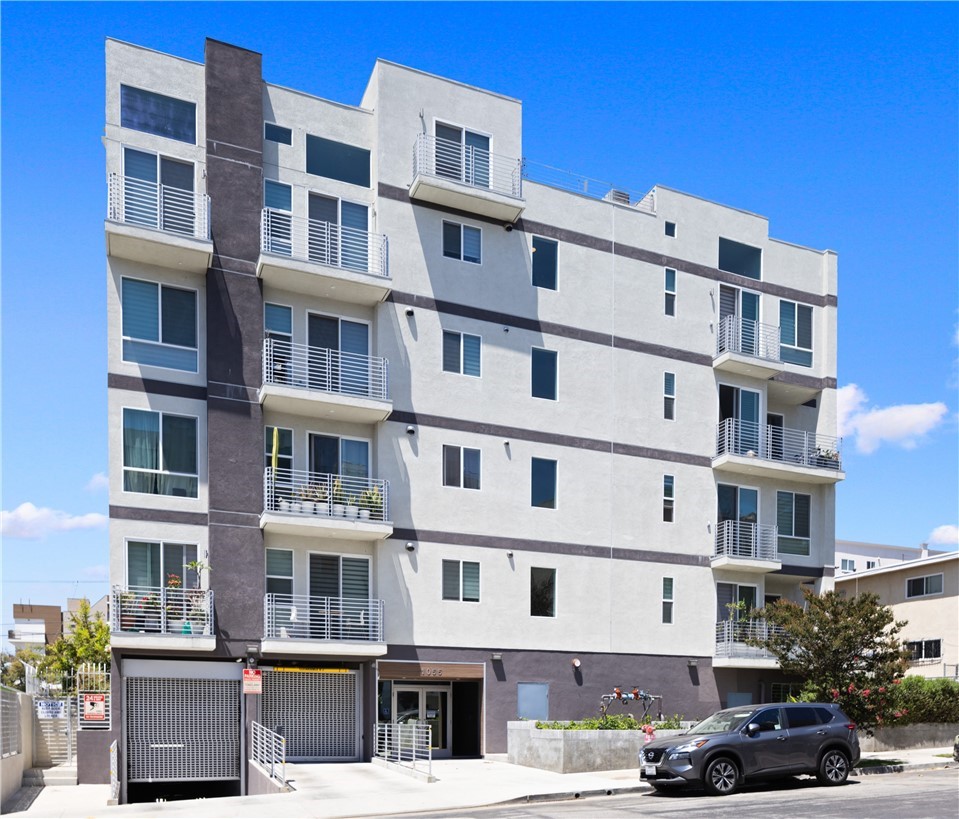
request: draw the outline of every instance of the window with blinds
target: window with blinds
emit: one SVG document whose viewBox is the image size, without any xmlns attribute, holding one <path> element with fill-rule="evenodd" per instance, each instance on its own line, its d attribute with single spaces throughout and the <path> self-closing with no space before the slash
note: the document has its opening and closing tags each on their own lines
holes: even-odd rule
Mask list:
<svg viewBox="0 0 959 819">
<path fill-rule="evenodd" d="M 673 600 L 674 582 L 672 577 L 664 577 L 662 583 L 662 622 L 665 624 L 673 624 Z"/>
<path fill-rule="evenodd" d="M 777 499 L 778 552 L 782 554 L 801 555 L 806 556 L 810 555 L 810 528 L 811 496 L 797 493 L 778 491 Z"/>
<path fill-rule="evenodd" d="M 318 554 L 310 554 L 309 565 L 309 592 L 311 597 L 348 598 L 370 600 L 370 562 L 368 558 Z"/>
<path fill-rule="evenodd" d="M 478 562 L 452 560 L 442 560 L 442 599 L 467 602 L 480 602 L 480 566 Z"/>
<path fill-rule="evenodd" d="M 675 420 L 676 382 L 676 377 L 674 373 L 668 372 L 664 372 L 664 419 L 669 420 Z"/>
<path fill-rule="evenodd" d="M 665 292 L 664 313 L 668 316 L 675 316 L 676 296 L 676 270 L 672 269 L 666 268 L 664 278 L 664 288 Z"/>
<path fill-rule="evenodd" d="M 275 594 L 292 595 L 293 591 L 293 550 L 267 548 L 266 553 L 266 592 Z"/>
<path fill-rule="evenodd" d="M 197 560 L 197 544 L 158 542 L 127 541 L 127 581 L 129 586 L 136 586 L 160 588 L 167 586 L 170 575 L 179 576 L 183 588 L 195 588 L 197 584 L 196 572 L 187 568 L 188 564 Z"/>
<path fill-rule="evenodd" d="M 124 361 L 138 364 L 192 372 L 196 372 L 198 364 L 197 295 L 195 291 L 124 277 L 121 281 L 122 337 L 122 356 Z"/>
<path fill-rule="evenodd" d="M 443 256 L 481 265 L 482 257 L 482 236 L 480 228 L 444 221 L 442 225 Z"/>
<path fill-rule="evenodd" d="M 781 336 L 780 357 L 782 361 L 808 367 L 812 366 L 813 345 L 812 336 L 812 307 L 783 300 L 780 304 L 780 332 Z"/>
<path fill-rule="evenodd" d="M 443 445 L 443 486 L 460 487 L 468 489 L 480 489 L 480 472 L 481 450 L 448 445 Z"/>
<path fill-rule="evenodd" d="M 198 489 L 198 457 L 197 418 L 128 408 L 123 409 L 123 443 L 124 491 L 142 493 L 196 498 Z"/>
<path fill-rule="evenodd" d="M 449 331 L 443 331 L 443 371 L 478 377 L 481 377 L 481 337 L 474 335 Z"/>
</svg>

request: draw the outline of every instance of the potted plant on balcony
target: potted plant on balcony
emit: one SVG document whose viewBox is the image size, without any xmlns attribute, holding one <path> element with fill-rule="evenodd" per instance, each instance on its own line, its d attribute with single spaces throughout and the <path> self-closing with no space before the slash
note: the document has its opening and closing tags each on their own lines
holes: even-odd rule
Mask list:
<svg viewBox="0 0 959 819">
<path fill-rule="evenodd" d="M 338 478 L 333 481 L 332 504 L 333 516 L 343 517 L 345 513 L 345 506 L 346 500 L 340 479 Z"/>
<path fill-rule="evenodd" d="M 175 634 L 182 634 L 185 625 L 184 614 L 184 593 L 182 589 L 182 580 L 180 575 L 170 572 L 167 576 L 166 589 L 167 632 Z"/>
<path fill-rule="evenodd" d="M 329 516 L 329 509 L 328 494 L 326 486 L 319 484 L 312 484 L 307 487 L 309 496 L 314 505 L 313 512 L 318 515 Z"/>
<path fill-rule="evenodd" d="M 357 496 L 352 494 L 348 497 L 345 509 L 346 517 L 351 520 L 355 520 L 357 518 L 359 510 Z"/>
<path fill-rule="evenodd" d="M 308 515 L 314 514 L 315 508 L 315 504 L 310 485 L 303 485 L 297 492 L 297 498 L 301 506 L 302 512 Z"/>
<path fill-rule="evenodd" d="M 362 493 L 359 500 L 360 510 L 359 514 L 361 519 L 366 520 L 371 519 L 378 520 L 382 520 L 382 510 L 383 502 L 378 487 L 375 486 L 368 489 Z"/>
<path fill-rule="evenodd" d="M 138 606 L 136 594 L 132 592 L 127 591 L 120 594 L 119 601 L 120 630 L 124 632 L 130 632 L 136 630 Z"/>
<path fill-rule="evenodd" d="M 824 468 L 838 469 L 839 459 L 839 455 L 838 451 L 829 449 L 824 447 L 818 447 L 816 455 L 817 465 Z"/>
<path fill-rule="evenodd" d="M 186 568 L 195 574 L 195 583 L 194 588 L 186 593 L 185 606 L 185 612 L 188 622 L 184 624 L 183 632 L 195 634 L 210 634 L 207 612 L 207 603 L 208 595 L 202 588 L 202 573 L 212 571 L 210 565 L 201 560 L 195 560 L 187 563 Z"/>
<path fill-rule="evenodd" d="M 138 602 L 139 608 L 139 619 L 142 632 L 160 632 L 160 602 L 158 594 L 153 591 L 143 595 Z"/>
</svg>

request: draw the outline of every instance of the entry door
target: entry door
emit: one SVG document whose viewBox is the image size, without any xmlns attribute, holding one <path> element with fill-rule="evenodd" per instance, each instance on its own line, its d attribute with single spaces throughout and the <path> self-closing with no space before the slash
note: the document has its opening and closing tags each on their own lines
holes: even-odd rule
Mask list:
<svg viewBox="0 0 959 819">
<path fill-rule="evenodd" d="M 724 327 L 724 319 L 731 316 L 737 318 L 732 335 L 726 339 L 727 348 L 749 355 L 757 355 L 758 349 L 759 294 L 726 285 L 720 285 L 720 329 Z"/>
<path fill-rule="evenodd" d="M 310 193 L 308 202 L 309 226 L 309 260 L 332 266 L 367 272 L 369 267 L 369 206 Z"/>
<path fill-rule="evenodd" d="M 127 222 L 190 235 L 194 234 L 194 169 L 192 164 L 178 161 L 129 148 L 124 148 L 124 217 Z"/>
<path fill-rule="evenodd" d="M 749 488 L 721 484 L 717 486 L 718 502 L 718 519 L 720 526 L 720 533 L 724 540 L 725 552 L 733 556 L 746 557 L 756 557 L 757 548 L 758 490 Z M 733 521 L 735 525 L 724 527 L 723 521 Z"/>
<path fill-rule="evenodd" d="M 720 423 L 731 418 L 737 421 L 725 441 L 725 451 L 739 455 L 744 455 L 750 452 L 761 455 L 760 405 L 761 399 L 760 393 L 727 385 L 720 385 L 719 392 L 720 414 Z"/>
<path fill-rule="evenodd" d="M 308 333 L 310 384 L 312 389 L 355 395 L 369 395 L 369 325 L 329 316 L 308 314 Z"/>
<path fill-rule="evenodd" d="M 314 473 L 335 475 L 356 480 L 344 481 L 344 490 L 352 492 L 355 490 L 364 491 L 368 488 L 369 468 L 369 442 L 310 433 L 310 471 Z"/>
<path fill-rule="evenodd" d="M 432 753 L 434 757 L 451 756 L 450 736 L 451 728 L 450 689 L 443 687 L 394 685 L 394 698 L 393 707 L 394 721 L 403 725 L 418 722 L 429 724 L 431 728 Z"/>
<path fill-rule="evenodd" d="M 784 419 L 783 415 L 775 413 L 767 413 L 766 419 L 767 429 L 767 449 L 765 456 L 775 460 L 782 461 L 784 458 Z"/>
</svg>

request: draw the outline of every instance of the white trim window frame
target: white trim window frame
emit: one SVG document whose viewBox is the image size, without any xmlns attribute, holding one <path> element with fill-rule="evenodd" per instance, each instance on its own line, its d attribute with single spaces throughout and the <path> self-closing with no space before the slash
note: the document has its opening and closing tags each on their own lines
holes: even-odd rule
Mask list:
<svg viewBox="0 0 959 819">
<path fill-rule="evenodd" d="M 129 536 L 124 538 L 124 565 L 125 589 L 133 585 L 147 585 L 145 584 L 132 584 L 130 576 L 130 544 L 142 544 L 159 548 L 159 586 L 146 586 L 152 588 L 166 588 L 168 577 L 167 569 L 175 567 L 169 566 L 166 557 L 167 547 L 177 547 L 183 550 L 181 564 L 177 569 L 180 579 L 182 589 L 191 589 L 195 587 L 198 578 L 195 572 L 187 568 L 187 564 L 198 559 L 200 544 L 174 540 L 144 538 Z"/>
<path fill-rule="evenodd" d="M 461 124 L 433 117 L 432 133 L 437 142 L 434 151 L 434 174 L 439 177 L 448 178 L 476 187 L 489 188 L 493 185 L 491 177 L 494 150 L 493 135 Z M 472 168 L 467 161 L 468 135 L 486 140 L 489 148 L 485 149 L 487 156 L 484 164 L 482 156 L 477 165 L 475 154 Z M 452 165 L 453 154 L 444 152 L 439 146 L 439 140 L 459 146 L 459 155 L 455 170 Z M 458 140 L 450 140 L 437 134 L 437 126 L 451 130 L 459 131 Z M 486 184 L 482 184 L 483 170 L 485 164 Z M 480 172 L 477 176 L 477 167 Z M 472 169 L 472 175 L 468 173 Z"/>
<path fill-rule="evenodd" d="M 676 373 L 668 372 L 664 372 L 663 387 L 663 396 L 664 404 L 663 406 L 664 420 L 675 421 L 676 405 Z"/>
<path fill-rule="evenodd" d="M 120 290 L 121 316 L 121 357 L 124 362 L 159 369 L 194 373 L 198 372 L 199 354 L 199 291 L 195 288 L 185 287 L 128 276 L 121 276 Z M 127 305 L 125 294 L 125 282 L 140 285 L 148 285 L 156 288 L 156 339 L 124 333 L 127 328 L 126 318 L 133 305 Z M 193 294 L 193 345 L 179 344 L 164 341 L 165 332 L 164 321 L 164 290 Z M 141 345 L 149 349 L 154 349 L 161 354 L 165 351 L 171 354 L 182 353 L 188 358 L 192 352 L 192 366 L 175 366 L 169 362 L 143 361 L 128 355 L 128 350 L 132 353 L 136 346 Z"/>
<path fill-rule="evenodd" d="M 930 639 L 908 640 L 904 641 L 906 649 L 910 651 L 910 664 L 925 664 L 942 660 L 942 638 L 935 639 Z"/>
<path fill-rule="evenodd" d="M 530 245 L 531 263 L 530 269 L 532 286 L 541 289 L 559 292 L 560 243 L 556 240 L 533 234 Z M 537 283 L 536 268 L 536 259 L 545 257 L 541 254 L 538 258 L 537 253 L 546 249 L 548 245 L 553 245 L 553 261 L 552 270 L 546 272 L 546 276 L 552 276 L 552 286 L 548 283 Z"/>
<path fill-rule="evenodd" d="M 905 593 L 906 599 L 914 599 L 920 597 L 937 596 L 943 594 L 944 578 L 944 573 L 938 573 L 936 574 L 907 578 L 905 582 Z M 921 585 L 918 591 L 911 591 L 911 589 L 917 589 L 917 580 Z"/>
<path fill-rule="evenodd" d="M 441 567 L 442 574 L 441 591 L 441 598 L 445 601 L 475 603 L 479 603 L 481 599 L 480 586 L 480 562 L 474 561 L 443 559 Z M 455 583 L 453 576 L 455 572 Z M 455 584 L 455 594 L 453 589 Z"/>
<path fill-rule="evenodd" d="M 856 563 L 854 559 L 842 558 L 840 564 L 840 570 L 844 572 L 856 572 Z"/>
<path fill-rule="evenodd" d="M 265 578 L 265 590 L 267 594 L 287 594 L 292 596 L 294 593 L 294 550 L 290 549 L 269 547 L 264 550 L 265 554 L 264 572 Z M 283 554 L 288 555 L 289 563 L 289 574 L 270 573 L 270 561 L 269 557 L 271 552 L 277 555 Z M 284 584 L 284 588 L 288 582 L 288 591 L 278 591 L 277 584 Z M 276 581 L 271 589 L 271 580 Z"/>
<path fill-rule="evenodd" d="M 675 475 L 664 474 L 663 479 L 663 522 L 671 523 L 675 521 Z"/>
<path fill-rule="evenodd" d="M 676 313 L 677 289 L 677 270 L 670 268 L 664 268 L 664 315 L 671 317 L 675 317 Z"/>
<path fill-rule="evenodd" d="M 444 444 L 442 449 L 443 461 L 443 487 L 481 490 L 482 453 L 480 449 Z"/>
<path fill-rule="evenodd" d="M 198 498 L 200 449 L 199 444 L 199 416 L 125 406 L 121 410 L 121 461 L 124 493 L 191 498 Z M 190 472 L 166 469 L 167 453 L 164 443 L 164 422 L 167 418 L 193 421 L 193 453 L 194 471 Z M 145 427 L 138 430 L 132 423 L 128 423 L 128 413 L 139 413 L 145 416 L 156 416 L 156 445 L 148 450 L 149 440 L 146 436 L 155 432 Z M 129 456 L 151 457 L 151 450 L 158 467 L 141 466 L 127 462 Z M 156 491 L 149 491 L 127 487 L 150 481 Z M 139 442 L 132 435 L 138 431 L 146 434 Z M 128 441 L 127 433 L 129 429 L 132 433 Z"/>
<path fill-rule="evenodd" d="M 444 329 L 442 343 L 442 371 L 477 378 L 482 378 L 482 337 L 478 335 Z M 456 337 L 455 346 L 456 344 L 455 356 L 457 360 L 456 369 L 452 368 L 453 349 L 451 345 L 448 351 L 447 340 Z M 467 356 L 467 341 L 471 346 L 475 346 L 475 365 L 472 356 Z"/>
<path fill-rule="evenodd" d="M 785 362 L 805 367 L 812 367 L 814 362 L 814 338 L 815 332 L 813 306 L 783 299 L 780 302 L 780 329 L 782 336 L 780 343 L 780 358 Z M 802 343 L 801 331 L 808 323 L 808 346 Z M 787 331 L 790 327 L 792 332 L 787 339 Z M 800 317 L 804 316 L 801 327 Z"/>
<path fill-rule="evenodd" d="M 477 226 L 469 225 L 442 219 L 441 241 L 443 257 L 482 266 L 482 229 Z M 452 232 L 458 233 L 457 247 L 447 244 L 448 239 L 452 240 Z M 471 249 L 475 247 L 475 255 L 472 251 L 467 255 L 467 236 L 471 237 Z M 454 228 L 454 232 L 447 229 Z"/>
<path fill-rule="evenodd" d="M 663 577 L 662 582 L 662 623 L 670 625 L 674 623 L 674 603 L 675 581 L 673 577 Z"/>
<path fill-rule="evenodd" d="M 776 496 L 776 505 L 778 534 L 777 539 L 777 553 L 782 554 L 801 556 L 809 556 L 811 552 L 812 500 L 811 495 L 789 491 L 778 490 Z M 797 502 L 800 498 L 805 500 L 805 515 L 800 514 L 804 511 L 800 504 L 797 510 Z M 784 502 L 786 496 L 789 496 L 788 511 Z M 801 533 L 804 529 L 806 534 L 796 534 L 797 530 Z"/>
</svg>

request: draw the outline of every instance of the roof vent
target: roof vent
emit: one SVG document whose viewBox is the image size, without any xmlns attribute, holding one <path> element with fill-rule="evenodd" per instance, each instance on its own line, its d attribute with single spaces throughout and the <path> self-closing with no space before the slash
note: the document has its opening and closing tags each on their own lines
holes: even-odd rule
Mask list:
<svg viewBox="0 0 959 819">
<path fill-rule="evenodd" d="M 604 196 L 604 200 L 619 204 L 630 205 L 630 194 L 626 191 L 616 189 L 612 189 Z"/>
</svg>

